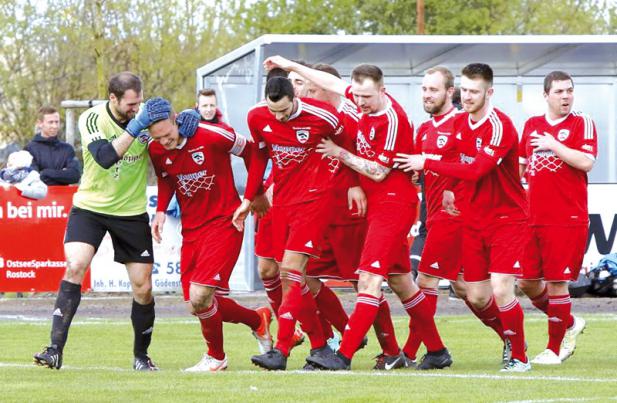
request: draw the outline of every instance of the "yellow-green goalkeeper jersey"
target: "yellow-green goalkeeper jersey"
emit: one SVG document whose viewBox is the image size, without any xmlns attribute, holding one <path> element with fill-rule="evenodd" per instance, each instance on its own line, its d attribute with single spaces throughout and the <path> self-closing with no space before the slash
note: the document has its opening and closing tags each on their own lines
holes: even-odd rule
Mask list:
<svg viewBox="0 0 617 403">
<path fill-rule="evenodd" d="M 147 141 L 148 137 L 142 133 L 132 144 L 121 160 L 108 169 L 105 169 L 97 163 L 88 149 L 89 144 L 98 140 L 106 140 L 110 142 L 122 134 L 125 126 L 115 119 L 111 112 L 108 102 L 92 107 L 80 115 L 78 124 L 81 137 L 84 167 L 80 185 L 73 198 L 73 203 L 76 207 L 99 213 L 118 216 L 129 216 L 141 214 L 146 212 L 146 192 L 148 165 Z"/>
</svg>

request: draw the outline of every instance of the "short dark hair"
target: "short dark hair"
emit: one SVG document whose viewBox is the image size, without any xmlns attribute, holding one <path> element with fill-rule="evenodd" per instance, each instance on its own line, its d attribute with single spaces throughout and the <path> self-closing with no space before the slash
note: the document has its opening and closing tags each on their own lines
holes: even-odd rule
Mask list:
<svg viewBox="0 0 617 403">
<path fill-rule="evenodd" d="M 275 67 L 268 71 L 266 79 L 266 82 L 275 77 L 282 77 L 287 78 L 289 73 L 289 72 L 281 68 Z"/>
<path fill-rule="evenodd" d="M 352 80 L 361 83 L 367 78 L 368 78 L 375 82 L 379 87 L 383 86 L 383 72 L 378 66 L 369 64 L 360 64 L 353 69 L 352 74 Z"/>
<path fill-rule="evenodd" d="M 487 64 L 481 63 L 471 63 L 463 68 L 461 74 L 466 77 L 470 79 L 476 79 L 481 78 L 491 86 L 493 85 L 493 71 L 491 67 Z"/>
<path fill-rule="evenodd" d="M 115 74 L 111 77 L 108 84 L 108 95 L 114 94 L 119 101 L 124 95 L 127 90 L 132 90 L 139 94 L 142 90 L 142 82 L 138 75 L 130 72 L 126 71 Z"/>
<path fill-rule="evenodd" d="M 37 114 L 37 118 L 39 121 L 43 121 L 45 115 L 53 114 L 58 113 L 57 109 L 51 106 L 43 106 L 38 110 Z"/>
<path fill-rule="evenodd" d="M 273 102 L 277 102 L 283 98 L 287 96 L 290 100 L 294 100 L 294 89 L 292 83 L 287 78 L 281 77 L 274 77 L 267 81 L 265 89 L 265 98 Z"/>
<path fill-rule="evenodd" d="M 455 107 L 459 110 L 463 109 L 462 108 L 461 97 L 461 92 L 460 87 L 454 87 L 454 92 L 452 98 L 452 102 Z"/>
<path fill-rule="evenodd" d="M 448 89 L 452 87 L 454 87 L 454 78 L 453 74 L 447 67 L 443 66 L 436 66 L 431 68 L 426 71 L 426 74 L 433 74 L 438 72 L 441 73 L 445 80 L 444 81 L 445 88 Z"/>
<path fill-rule="evenodd" d="M 216 97 L 216 92 L 214 89 L 210 88 L 206 88 L 199 91 L 197 97 L 204 96 L 212 96 Z"/>
<path fill-rule="evenodd" d="M 337 69 L 330 65 L 328 64 L 321 63 L 313 65 L 313 69 L 320 71 L 322 71 L 330 74 L 338 78 L 342 78 L 337 70 Z"/>
<path fill-rule="evenodd" d="M 543 85 L 545 94 L 548 94 L 554 81 L 565 81 L 570 80 L 574 87 L 574 83 L 571 76 L 567 73 L 563 71 L 553 71 L 545 76 Z"/>
</svg>

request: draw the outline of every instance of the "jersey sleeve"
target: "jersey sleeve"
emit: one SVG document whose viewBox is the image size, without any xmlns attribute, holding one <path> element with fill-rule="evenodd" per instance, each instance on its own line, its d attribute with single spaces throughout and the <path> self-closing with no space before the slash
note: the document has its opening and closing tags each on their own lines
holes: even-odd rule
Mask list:
<svg viewBox="0 0 617 403">
<path fill-rule="evenodd" d="M 407 119 L 400 117 L 391 107 L 386 113 L 386 120 L 378 129 L 384 131 L 380 137 L 381 140 L 374 145 L 373 149 L 376 155 L 376 161 L 380 164 L 388 168 L 394 167 L 394 159 L 397 153 L 405 153 L 410 154 L 414 152 L 413 139 L 413 130 Z"/>
<path fill-rule="evenodd" d="M 78 127 L 80 131 L 82 146 L 85 150 L 89 144 L 96 141 L 103 140 L 108 140 L 101 130 L 99 123 L 99 114 L 95 111 L 89 110 L 80 115 L 78 123 Z"/>
<path fill-rule="evenodd" d="M 499 165 L 504 157 L 506 156 L 514 144 L 518 144 L 518 135 L 513 125 L 508 122 L 505 122 L 498 119 L 491 119 L 492 127 L 489 140 L 482 143 L 487 144 L 478 151 L 478 156 L 483 155 L 495 161 L 495 165 Z"/>
<path fill-rule="evenodd" d="M 595 161 L 597 156 L 597 133 L 595 125 L 591 117 L 585 114 L 580 114 L 579 117 L 579 130 L 578 128 L 579 135 L 575 144 L 575 149 L 582 152 L 592 160 Z"/>
<path fill-rule="evenodd" d="M 248 171 L 248 176 L 245 190 L 244 199 L 250 200 L 252 201 L 262 188 L 262 183 L 268 160 L 268 154 L 265 142 L 258 129 L 256 115 L 250 112 L 247 118 L 248 125 L 251 135 L 251 140 L 248 144 L 250 148 L 250 161 Z"/>
<path fill-rule="evenodd" d="M 530 120 L 527 120 L 525 124 L 521 138 L 518 145 L 518 154 L 519 164 L 526 165 L 528 164 L 528 159 L 529 157 L 527 149 L 527 143 L 528 143 L 532 125 Z"/>
<path fill-rule="evenodd" d="M 157 177 L 157 205 L 156 212 L 165 212 L 175 192 L 174 186 L 171 180 L 164 171 L 160 152 L 157 149 L 158 146 L 152 140 L 149 144 L 148 149 L 153 168 Z"/>
</svg>

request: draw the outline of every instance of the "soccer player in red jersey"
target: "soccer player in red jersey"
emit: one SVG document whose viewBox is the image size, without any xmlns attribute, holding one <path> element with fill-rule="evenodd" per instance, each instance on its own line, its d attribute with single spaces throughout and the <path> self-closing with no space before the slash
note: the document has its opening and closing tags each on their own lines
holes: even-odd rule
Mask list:
<svg viewBox="0 0 617 403">
<path fill-rule="evenodd" d="M 417 322 L 428 352 L 418 368 L 423 369 L 441 368 L 451 365 L 451 358 L 439 336 L 425 296 L 411 279 L 411 271 L 406 237 L 416 217 L 417 194 L 408 174 L 392 169 L 396 152 L 413 152 L 413 132 L 406 114 L 397 102 L 386 93 L 381 70 L 375 65 L 359 65 L 353 70 L 351 87 L 344 81 L 328 73 L 308 68 L 278 56 L 265 60 L 266 67 L 280 67 L 297 73 L 324 88 L 347 97 L 359 107 L 362 113 L 358 126 L 356 141 L 357 156 L 329 140 L 322 141 L 318 151 L 327 156 L 335 156 L 342 162 L 359 173 L 360 184 L 367 196 L 367 234 L 357 271 L 359 275 L 357 303 L 350 318 L 339 350 L 335 356 L 327 357 L 315 356 L 306 359 L 321 368 L 337 370 L 350 368 L 351 360 L 377 315 L 382 297 L 381 286 L 385 278 L 400 299 L 411 318 Z M 398 360 L 405 360 L 404 354 L 400 354 Z M 396 366 L 395 361 L 388 366 Z"/>
<path fill-rule="evenodd" d="M 492 327 L 504 339 L 503 330 L 498 315 L 493 312 L 477 311 L 467 299 L 466 285 L 463 279 L 461 257 L 463 218 L 454 206 L 462 206 L 466 197 L 465 190 L 465 182 L 456 180 L 425 169 L 424 174 L 423 194 L 427 204 L 427 217 L 426 224 L 428 232 L 418 270 L 417 283 L 431 303 L 433 310 L 437 308 L 438 287 L 440 278 L 449 280 L 455 292 L 486 325 Z M 454 76 L 450 70 L 441 65 L 428 70 L 423 78 L 422 85 L 423 108 L 432 118 L 420 125 L 415 136 L 416 149 L 428 159 L 440 161 L 454 162 L 459 160 L 458 142 L 453 123 L 459 111 L 453 106 Z M 417 331 L 412 321 L 408 339 L 403 349 L 408 359 L 415 359 L 420 342 Z M 442 206 L 444 194 L 448 202 Z"/>
<path fill-rule="evenodd" d="M 442 175 L 469 181 L 469 206 L 464 213 L 463 246 L 462 258 L 468 299 L 477 311 L 493 312 L 500 317 L 506 341 L 505 346 L 511 347 L 510 358 L 502 370 L 508 372 L 524 372 L 531 369 L 525 350 L 523 311 L 515 295 L 515 280 L 520 271 L 520 264 L 525 238 L 527 207 L 524 190 L 521 185 L 518 169 L 518 136 L 512 121 L 502 112 L 492 106 L 490 100 L 493 93 L 493 72 L 489 65 L 478 63 L 468 64 L 462 71 L 461 84 L 461 96 L 465 112 L 456 117 L 454 123 L 455 138 L 459 140 L 460 162 L 437 161 L 418 155 L 401 155 L 396 159 L 404 170 L 429 170 Z"/>
<path fill-rule="evenodd" d="M 268 351 L 273 343 L 268 329 L 272 316 L 267 306 L 256 310 L 245 308 L 226 296 L 229 291 L 229 278 L 240 252 L 243 236 L 230 223 L 231 215 L 240 202 L 234 183 L 230 159 L 232 154 L 246 158 L 248 149 L 246 138 L 236 134 L 228 125 L 199 123 L 199 114 L 193 110 L 183 111 L 176 119 L 173 115 L 150 126 L 149 131 L 153 141 L 149 145 L 149 153 L 158 178 L 158 195 L 157 212 L 152 224 L 152 234 L 154 239 L 160 242 L 168 204 L 175 193 L 182 212 L 181 218 L 183 241 L 181 253 L 181 280 L 185 301 L 189 302 L 192 313 L 199 318 L 202 332 L 208 348 L 200 362 L 185 370 L 190 372 L 219 371 L 227 369 L 227 359 L 223 347 L 223 322 L 242 323 L 250 327 L 258 341 L 261 351 Z"/>
<path fill-rule="evenodd" d="M 255 142 L 244 199 L 234 214 L 233 223 L 239 229 L 243 229 L 244 219 L 249 212 L 266 167 L 268 156 L 272 159 L 274 188 L 273 203 L 273 230 L 275 258 L 279 261 L 283 291 L 282 301 L 278 314 L 279 329 L 275 348 L 268 353 L 252 357 L 252 363 L 270 370 L 286 369 L 287 359 L 292 346 L 295 323 L 299 320 L 311 341 L 311 356 L 327 357 L 334 354 L 327 344 L 318 318 L 315 302 L 305 282 L 304 273 L 309 256 L 318 257 L 324 232 L 331 218 L 331 189 L 332 177 L 328 162 L 314 151 L 322 138 L 335 137 L 342 133 L 337 111 L 329 105 L 312 99 L 295 97 L 291 81 L 282 77 L 274 77 L 266 82 L 265 100 L 250 110 L 247 118 L 250 131 Z"/>
<path fill-rule="evenodd" d="M 318 279 L 325 278 L 333 278 L 350 281 L 357 290 L 358 276 L 355 272 L 358 265 L 366 233 L 366 197 L 358 182 L 355 172 L 341 164 L 337 158 L 330 156 L 332 170 L 336 170 L 334 207 L 336 211 L 334 219 L 327 231 L 321 258 L 307 263 L 307 283 L 315 297 L 320 312 L 342 335 L 349 319 L 335 294 Z M 403 367 L 404 361 L 398 359 L 400 352 L 387 300 L 383 296 L 380 301 L 380 306 L 374 325 L 375 331 L 383 352 L 377 355 L 374 369 L 388 370 Z M 328 103 L 336 108 L 340 114 L 345 132 L 346 148 L 353 151 L 360 115 L 357 106 L 347 99 L 334 92 L 326 90 L 307 80 L 306 85 L 306 96 Z M 317 64 L 312 67 L 317 70 L 326 72 L 340 78 L 338 71 L 332 66 L 325 64 Z M 397 365 L 391 366 L 394 361 Z M 301 77 L 297 73 L 292 74 Z"/>
<path fill-rule="evenodd" d="M 594 123 L 589 116 L 571 111 L 574 101 L 574 84 L 570 75 L 561 71 L 553 71 L 544 78 L 544 95 L 548 108 L 546 114 L 532 117 L 526 122 L 519 147 L 521 172 L 527 172 L 529 208 L 529 237 L 521 263 L 523 272 L 518 284 L 535 306 L 548 315 L 548 348 L 533 359 L 531 363 L 544 364 L 559 364 L 573 354 L 576 344 L 576 336 L 585 328 L 585 320 L 572 315 L 568 282 L 577 280 L 586 247 L 589 223 L 587 201 L 587 174 L 593 167 L 597 153 L 597 136 Z"/>
</svg>

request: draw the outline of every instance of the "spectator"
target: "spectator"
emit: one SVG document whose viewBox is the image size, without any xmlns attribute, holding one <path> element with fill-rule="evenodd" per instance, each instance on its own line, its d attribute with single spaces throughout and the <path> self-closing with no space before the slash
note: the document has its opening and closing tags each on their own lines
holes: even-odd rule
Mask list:
<svg viewBox="0 0 617 403">
<path fill-rule="evenodd" d="M 31 166 L 33 159 L 31 154 L 26 151 L 17 151 L 9 155 L 6 168 L 0 170 L 0 183 L 8 183 L 15 186 L 21 193 L 22 196 L 33 199 L 40 199 L 45 197 L 47 193 L 47 186 L 40 180 L 39 173 L 33 170 Z"/>
<path fill-rule="evenodd" d="M 33 161 L 32 168 L 39 172 L 41 180 L 48 185 L 66 185 L 78 183 L 81 175 L 80 165 L 75 155 L 75 151 L 71 145 L 58 139 L 58 135 L 60 124 L 60 116 L 57 110 L 52 107 L 44 106 L 39 109 L 36 123 L 38 131 L 34 138 L 25 148 L 33 157 Z"/>
</svg>

